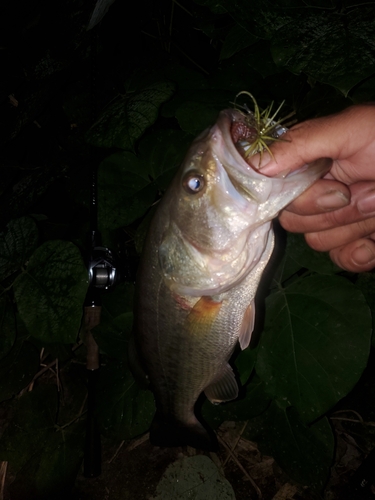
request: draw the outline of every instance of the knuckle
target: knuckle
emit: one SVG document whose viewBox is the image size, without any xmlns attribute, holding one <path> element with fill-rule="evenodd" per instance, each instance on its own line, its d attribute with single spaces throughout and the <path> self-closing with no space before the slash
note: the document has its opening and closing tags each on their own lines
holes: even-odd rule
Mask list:
<svg viewBox="0 0 375 500">
<path fill-rule="evenodd" d="M 327 242 L 327 237 L 325 233 L 323 232 L 311 232 L 313 233 L 309 233 L 305 234 L 305 239 L 308 245 L 313 249 L 317 251 L 327 251 L 331 249 L 331 247 Z"/>
</svg>

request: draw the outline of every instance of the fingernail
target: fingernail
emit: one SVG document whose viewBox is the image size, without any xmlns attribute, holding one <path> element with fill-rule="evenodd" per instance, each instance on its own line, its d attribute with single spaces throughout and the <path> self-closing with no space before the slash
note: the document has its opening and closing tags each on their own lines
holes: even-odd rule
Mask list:
<svg viewBox="0 0 375 500">
<path fill-rule="evenodd" d="M 375 259 L 375 256 L 373 252 L 369 246 L 365 244 L 363 244 L 352 251 L 351 256 L 354 262 L 358 265 L 364 265 L 368 264 Z"/>
<path fill-rule="evenodd" d="M 332 190 L 327 192 L 319 197 L 317 200 L 317 205 L 321 208 L 325 210 L 331 210 L 340 208 L 345 206 L 349 204 L 350 200 L 345 194 L 341 192 L 336 190 Z"/>
<path fill-rule="evenodd" d="M 365 196 L 358 201 L 357 206 L 360 212 L 367 215 L 368 214 L 375 212 L 375 191 L 370 191 Z"/>
</svg>

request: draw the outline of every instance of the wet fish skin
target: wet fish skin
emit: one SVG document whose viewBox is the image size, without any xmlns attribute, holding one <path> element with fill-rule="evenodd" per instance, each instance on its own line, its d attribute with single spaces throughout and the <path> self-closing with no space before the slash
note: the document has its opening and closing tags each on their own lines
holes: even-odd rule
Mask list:
<svg viewBox="0 0 375 500">
<path fill-rule="evenodd" d="M 238 387 L 232 370 L 228 362 L 238 342 L 243 350 L 249 344 L 254 322 L 254 299 L 262 273 L 272 253 L 274 242 L 271 220 L 289 203 L 329 169 L 331 161 L 327 159 L 320 160 L 305 170 L 280 179 L 269 178 L 257 172 L 243 160 L 232 141 L 230 130 L 232 122 L 244 120 L 242 114 L 235 110 L 222 111 L 215 125 L 201 134 L 192 144 L 183 163 L 159 205 L 150 227 L 146 240 L 137 279 L 135 315 L 135 343 L 139 358 L 155 397 L 157 411 L 150 433 L 151 442 L 158 445 L 175 446 L 188 444 L 203 449 L 216 449 L 216 440 L 195 417 L 194 406 L 203 390 L 210 401 L 216 403 L 235 399 L 238 394 Z M 190 185 L 199 187 L 197 191 L 191 190 Z"/>
</svg>

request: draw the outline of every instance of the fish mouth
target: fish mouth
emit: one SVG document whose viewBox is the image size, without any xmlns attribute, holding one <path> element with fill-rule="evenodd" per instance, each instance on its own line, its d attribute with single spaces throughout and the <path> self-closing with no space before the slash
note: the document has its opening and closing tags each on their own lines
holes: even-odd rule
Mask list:
<svg viewBox="0 0 375 500">
<path fill-rule="evenodd" d="M 251 156 L 259 151 L 252 145 L 260 138 L 261 132 L 248 117 L 252 116 L 251 111 L 247 116 L 235 109 L 226 109 L 221 112 L 215 125 L 212 130 L 216 129 L 217 135 L 221 137 L 221 146 L 218 156 L 222 158 L 222 164 L 236 191 L 248 201 L 252 203 L 262 204 L 268 201 L 275 192 L 282 190 L 284 185 L 289 186 L 299 180 L 300 176 L 306 176 L 311 179 L 300 193 L 316 180 L 326 174 L 332 166 L 332 158 L 320 158 L 293 171 L 289 169 L 278 174 L 269 176 L 258 169 L 251 163 Z M 282 135 L 288 130 L 276 122 L 272 122 L 268 129 L 267 136 L 260 139 L 267 139 L 265 149 L 268 150 L 268 144 L 281 139 Z M 285 207 L 292 199 L 281 206 L 279 210 Z M 256 132 L 259 136 L 254 140 Z M 299 189 L 292 189 L 293 193 Z M 266 138 L 272 135 L 269 139 Z"/>
</svg>

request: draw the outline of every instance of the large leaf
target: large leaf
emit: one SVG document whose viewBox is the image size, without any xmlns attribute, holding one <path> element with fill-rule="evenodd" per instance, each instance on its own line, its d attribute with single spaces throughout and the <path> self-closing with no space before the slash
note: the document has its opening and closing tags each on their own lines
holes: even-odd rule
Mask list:
<svg viewBox="0 0 375 500">
<path fill-rule="evenodd" d="M 126 440 L 131 439 L 147 431 L 151 423 L 152 418 L 155 411 L 154 399 L 151 391 L 139 389 L 130 372 L 126 364 L 122 362 L 113 362 L 104 367 L 101 372 L 98 394 L 98 420 L 104 432 L 108 435 L 121 440 Z"/>
<path fill-rule="evenodd" d="M 302 71 L 313 77 L 320 82 L 327 83 L 337 88 L 345 95 L 358 83 L 375 72 L 375 61 L 374 56 L 375 42 L 372 35 L 375 28 L 375 20 L 372 7 L 368 10 L 361 8 L 347 11 L 329 13 L 315 9 L 310 12 L 305 9 L 301 12 L 295 11 L 292 17 L 289 12 L 284 18 L 282 25 L 276 30 L 269 30 L 272 37 L 272 51 L 275 62 L 281 66 L 285 66 L 293 72 L 298 74 Z"/>
<path fill-rule="evenodd" d="M 163 106 L 163 115 L 169 117 L 176 117 L 182 130 L 194 136 L 201 133 L 205 129 L 214 124 L 218 114 L 222 109 L 230 107 L 238 88 L 238 81 L 236 85 L 236 91 L 232 90 L 228 90 L 220 85 L 214 85 L 214 79 L 210 84 L 211 89 L 187 90 L 178 91 L 174 97 L 167 104 Z M 232 68 L 231 75 L 231 79 L 235 78 Z"/>
<path fill-rule="evenodd" d="M 96 341 L 100 349 L 110 356 L 120 360 L 126 361 L 127 357 L 129 337 L 131 333 L 133 322 L 133 314 L 129 312 L 119 315 L 110 322 L 101 322 L 101 324 L 94 329 L 93 334 Z"/>
<path fill-rule="evenodd" d="M 242 60 L 237 59 L 237 64 L 239 63 L 250 67 L 254 69 L 259 72 L 262 77 L 266 77 L 270 75 L 274 75 L 281 72 L 281 69 L 275 63 L 272 56 L 270 48 L 270 43 L 266 40 L 262 40 L 250 46 L 247 50 L 243 50 L 240 55 Z M 251 92 L 253 92 L 252 87 L 251 83 Z"/>
<path fill-rule="evenodd" d="M 220 55 L 220 59 L 224 59 L 229 58 L 236 53 L 249 46 L 255 42 L 258 39 L 242 26 L 235 24 L 229 31 L 224 41 L 221 51 Z"/>
<path fill-rule="evenodd" d="M 293 283 L 289 287 L 282 289 L 268 297 L 266 301 L 266 314 L 264 331 L 260 341 L 256 365 L 256 372 L 266 384 L 269 392 L 287 403 L 296 407 L 304 421 L 310 422 L 323 414 L 352 389 L 366 365 L 369 352 L 371 336 L 371 315 L 363 294 L 346 279 L 335 276 L 311 276 Z"/>
<path fill-rule="evenodd" d="M 92 128 L 89 132 L 87 138 L 90 144 L 100 147 L 115 147 L 132 150 L 135 142 L 144 132 L 147 128 L 153 124 L 157 118 L 160 105 L 172 96 L 174 85 L 170 82 L 156 82 L 130 96 L 127 95 L 120 97 L 106 109 L 97 123 Z"/>
<path fill-rule="evenodd" d="M 296 262 L 301 267 L 323 274 L 329 275 L 343 271 L 339 267 L 334 264 L 326 252 L 318 252 L 309 247 L 306 242 L 303 235 L 298 234 L 288 233 L 287 239 L 286 254 L 291 260 Z"/>
<path fill-rule="evenodd" d="M 292 407 L 286 408 L 274 402 L 264 416 L 262 436 L 263 440 L 262 445 L 270 452 L 277 462 L 292 478 L 301 483 L 312 487 L 316 490 L 321 490 L 328 478 L 329 470 L 334 454 L 334 437 L 328 420 L 324 418 L 319 420 L 311 426 L 307 426 L 301 419 L 296 410 Z M 244 436 L 248 435 L 245 430 Z"/>
<path fill-rule="evenodd" d="M 329 0 L 320 2 L 318 9 L 313 4 L 307 5 L 297 1 L 283 0 L 272 2 L 239 0 L 235 2 L 228 0 L 213 1 L 203 0 L 203 3 L 212 9 L 219 7 L 228 11 L 237 23 L 259 38 L 270 40 L 273 59 L 278 66 L 286 68 L 296 74 L 303 72 L 318 81 L 334 86 L 345 95 L 357 84 L 375 72 L 375 61 L 374 54 L 375 42 L 373 36 L 375 25 L 374 6 L 370 4 L 343 8 L 339 3 L 335 8 Z"/>
<path fill-rule="evenodd" d="M 9 462 L 11 473 L 16 477 L 11 486 L 12 497 L 22 500 L 56 498 L 64 491 L 68 494 L 81 464 L 83 454 L 84 436 L 84 426 L 80 422 L 63 429 L 56 429 L 55 422 L 57 407 L 57 392 L 54 386 L 44 386 L 24 394 L 20 399 L 16 406 L 12 421 L 4 433 L 0 442 L 0 458 Z"/>
<path fill-rule="evenodd" d="M 59 429 L 50 436 L 39 456 L 33 458 L 33 462 L 37 457 L 38 461 L 38 469 L 33 475 L 33 480 L 35 481 L 38 498 L 55 498 L 65 492 L 68 498 L 82 462 L 84 450 L 85 435 L 86 427 L 84 422 L 79 422 L 64 429 Z M 16 484 L 13 484 L 13 492 L 15 489 Z M 24 476 L 19 480 L 24 481 Z"/>
<path fill-rule="evenodd" d="M 183 500 L 193 498 L 197 500 L 215 499 L 216 500 L 235 500 L 235 495 L 232 487 L 228 481 L 221 475 L 217 467 L 210 458 L 200 455 L 190 457 L 184 457 L 169 465 L 157 487 L 155 496 L 151 500 L 165 500 L 169 499 L 178 500 Z"/>
<path fill-rule="evenodd" d="M 154 201 L 157 193 L 157 189 L 155 185 L 150 183 L 147 174 L 142 167 L 141 163 L 135 155 L 129 152 L 120 152 L 112 155 L 107 158 L 100 164 L 98 174 L 98 188 L 99 210 L 98 214 L 99 220 L 99 226 L 102 231 L 114 229 L 127 225 L 143 215 Z"/>
<path fill-rule="evenodd" d="M 139 157 L 129 152 L 120 152 L 112 154 L 100 164 L 98 178 L 99 191 L 98 196 L 99 202 L 99 224 L 102 229 L 115 229 L 129 224 L 144 215 L 154 202 L 159 190 L 165 190 L 181 161 L 190 141 L 186 134 L 172 130 L 161 130 L 150 135 L 142 140 L 139 147 L 140 151 Z"/>
<path fill-rule="evenodd" d="M 58 401 L 56 387 L 50 386 L 44 386 L 31 392 L 27 392 L 18 400 L 13 417 L 9 425 L 4 432 L 0 441 L 0 459 L 10 462 L 11 466 L 17 471 L 23 467 L 33 454 L 44 447 L 54 429 Z"/>
<path fill-rule="evenodd" d="M 0 282 L 2 280 L 21 268 L 35 249 L 38 241 L 38 231 L 35 221 L 29 217 L 23 217 L 21 218 L 10 221 L 6 228 L 5 232 L 0 234 Z"/>
<path fill-rule="evenodd" d="M 159 189 L 163 191 L 167 188 L 177 169 L 180 165 L 193 138 L 189 134 L 179 131 L 166 129 L 158 131 L 144 138 L 139 145 L 140 156 L 139 157 L 143 167 L 147 172 L 150 178 L 154 180 Z"/>
<path fill-rule="evenodd" d="M 372 339 L 372 346 L 375 347 L 375 276 L 373 272 L 367 272 L 359 274 L 355 284 L 361 290 L 364 295 L 366 299 L 372 315 L 372 332 L 373 330 Z"/>
<path fill-rule="evenodd" d="M 82 313 L 82 308 L 87 289 L 87 283 L 88 279 L 87 272 L 78 248 L 70 242 L 56 240 L 47 242 L 38 248 L 31 257 L 26 270 L 16 280 L 14 284 L 15 297 L 20 315 L 30 333 L 37 338 L 45 342 L 55 342 L 70 343 L 75 342 L 80 325 Z"/>
</svg>

